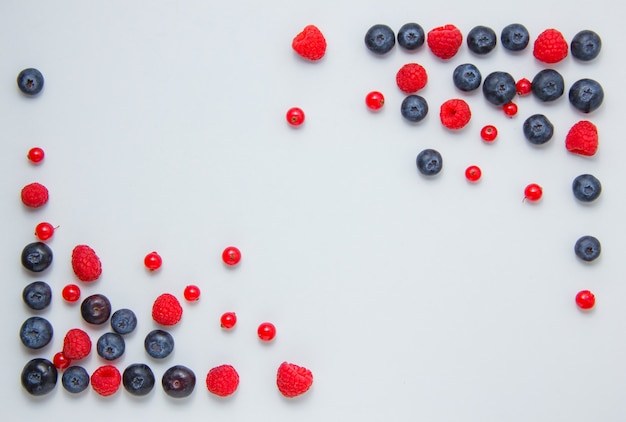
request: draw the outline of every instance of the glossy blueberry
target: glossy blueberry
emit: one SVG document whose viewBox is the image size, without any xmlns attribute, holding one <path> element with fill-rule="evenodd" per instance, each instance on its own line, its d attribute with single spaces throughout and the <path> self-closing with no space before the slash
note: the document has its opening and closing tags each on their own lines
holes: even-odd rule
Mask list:
<svg viewBox="0 0 626 422">
<path fill-rule="evenodd" d="M 42 272 L 50 266 L 53 260 L 53 253 L 50 247 L 46 244 L 42 242 L 33 242 L 25 246 L 21 255 L 21 261 L 23 266 L 27 269 L 33 272 Z"/>
<path fill-rule="evenodd" d="M 65 389 L 69 392 L 75 394 L 79 393 L 85 390 L 89 386 L 90 382 L 90 377 L 86 369 L 80 366 L 71 366 L 64 370 L 62 377 L 62 384 Z"/>
<path fill-rule="evenodd" d="M 405 49 L 410 51 L 415 50 L 419 48 L 424 44 L 425 40 L 425 33 L 423 29 L 419 24 L 415 23 L 405 23 L 399 30 L 397 36 L 397 41 L 400 46 Z"/>
<path fill-rule="evenodd" d="M 395 45 L 396 40 L 394 31 L 389 26 L 382 24 L 376 24 L 369 28 L 364 39 L 366 47 L 372 52 L 378 55 L 383 55 L 389 52 Z"/>
<path fill-rule="evenodd" d="M 501 71 L 496 71 L 489 74 L 485 79 L 483 83 L 483 94 L 487 101 L 497 106 L 502 106 L 510 102 L 515 96 L 517 94 L 516 83 L 514 79 L 509 73 Z"/>
<path fill-rule="evenodd" d="M 144 342 L 144 346 L 147 353 L 152 357 L 156 359 L 162 359 L 170 355 L 174 348 L 174 339 L 171 334 L 163 330 L 156 329 L 147 334 Z"/>
<path fill-rule="evenodd" d="M 183 398 L 188 396 L 193 392 L 196 382 L 196 378 L 194 372 L 190 369 L 182 365 L 176 365 L 166 370 L 162 377 L 162 385 L 165 392 L 168 395 L 175 398 Z"/>
<path fill-rule="evenodd" d="M 540 145 L 544 144 L 550 140 L 554 133 L 554 126 L 544 114 L 534 114 L 526 119 L 523 124 L 523 131 L 524 135 L 529 142 L 535 145 Z"/>
<path fill-rule="evenodd" d="M 588 236 L 583 236 L 576 241 L 574 249 L 575 253 L 577 257 L 584 261 L 589 262 L 593 261 L 598 258 L 601 252 L 601 245 L 598 239 L 592 236 L 586 235 Z"/>
<path fill-rule="evenodd" d="M 437 174 L 442 170 L 443 162 L 441 154 L 437 151 L 433 149 L 425 149 L 419 153 L 416 159 L 416 164 L 418 169 L 420 173 L 426 176 L 433 176 Z"/>
<path fill-rule="evenodd" d="M 25 390 L 32 395 L 37 396 L 41 396 L 50 392 L 55 388 L 58 378 L 58 372 L 53 363 L 46 359 L 42 358 L 34 358 L 25 365 L 21 373 L 21 383 Z"/>
<path fill-rule="evenodd" d="M 540 100 L 546 102 L 553 101 L 559 98 L 563 95 L 565 87 L 564 79 L 560 73 L 553 69 L 544 69 L 536 74 L 531 83 L 531 92 Z"/>
<path fill-rule="evenodd" d="M 94 294 L 84 299 L 81 305 L 81 314 L 84 320 L 90 324 L 101 325 L 108 321 L 111 313 L 111 304 L 108 298 L 101 294 Z"/>
<path fill-rule="evenodd" d="M 493 29 L 486 26 L 479 25 L 471 29 L 467 36 L 467 43 L 469 50 L 477 54 L 482 55 L 489 53 L 496 47 L 497 37 Z"/>
<path fill-rule="evenodd" d="M 601 182 L 594 176 L 590 174 L 583 174 L 578 176 L 573 180 L 572 187 L 573 193 L 576 199 L 583 202 L 590 202 L 594 201 L 598 198 L 601 193 L 602 189 Z"/>
<path fill-rule="evenodd" d="M 44 78 L 42 74 L 39 70 L 32 68 L 28 68 L 23 70 L 18 74 L 17 81 L 18 88 L 26 95 L 35 95 L 39 93 L 43 88 L 44 84 Z"/>
<path fill-rule="evenodd" d="M 401 105 L 401 113 L 404 118 L 412 122 L 418 122 L 424 119 L 428 112 L 428 105 L 425 99 L 418 95 L 408 95 L 402 102 Z"/>
<path fill-rule="evenodd" d="M 523 50 L 528 46 L 530 39 L 529 33 L 526 27 L 518 23 L 514 23 L 504 27 L 501 32 L 500 40 L 504 48 L 510 51 L 519 51 Z"/>
<path fill-rule="evenodd" d="M 122 377 L 122 383 L 126 390 L 131 394 L 135 396 L 144 396 L 151 392 L 155 384 L 155 377 L 153 372 L 147 364 L 137 363 L 128 366 L 124 371 Z"/>
<path fill-rule="evenodd" d="M 120 334 L 112 332 L 107 332 L 100 336 L 97 342 L 97 352 L 99 356 L 106 360 L 111 361 L 117 359 L 123 355 L 125 350 L 125 343 L 124 339 Z"/>
<path fill-rule="evenodd" d="M 602 103 L 604 98 L 604 94 L 602 86 L 596 81 L 591 79 L 585 78 L 577 81 L 572 85 L 569 91 L 569 101 L 575 108 L 584 113 L 589 113 L 599 108 Z"/>
<path fill-rule="evenodd" d="M 136 328 L 137 324 L 137 318 L 134 312 L 129 309 L 124 308 L 116 311 L 112 314 L 111 319 L 111 326 L 114 331 L 119 334 L 129 334 Z"/>
<path fill-rule="evenodd" d="M 453 72 L 453 82 L 456 87 L 462 91 L 467 92 L 472 91 L 479 88 L 482 81 L 482 76 L 478 68 L 474 65 L 469 63 L 465 63 L 457 66 Z"/>
<path fill-rule="evenodd" d="M 51 324 L 47 319 L 38 316 L 34 316 L 25 320 L 20 329 L 20 338 L 25 347 L 32 349 L 39 349 L 49 344 L 53 336 L 53 328 Z"/>
<path fill-rule="evenodd" d="M 36 281 L 27 285 L 23 290 L 22 295 L 24 303 L 32 310 L 42 310 L 46 308 L 50 305 L 52 297 L 52 293 L 50 285 L 43 281 Z"/>
<path fill-rule="evenodd" d="M 581 61 L 589 61 L 595 59 L 600 52 L 602 43 L 600 37 L 596 32 L 589 30 L 582 30 L 575 35 L 571 41 L 570 48 L 572 56 Z"/>
</svg>

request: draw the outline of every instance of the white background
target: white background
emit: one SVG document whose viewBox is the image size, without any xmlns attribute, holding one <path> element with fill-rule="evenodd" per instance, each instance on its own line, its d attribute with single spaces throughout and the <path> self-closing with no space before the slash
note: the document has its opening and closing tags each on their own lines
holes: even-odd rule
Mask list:
<svg viewBox="0 0 626 422">
<path fill-rule="evenodd" d="M 540 421 L 623 421 L 626 416 L 626 288 L 623 277 L 625 195 L 623 121 L 623 20 L 608 1 L 451 2 L 361 1 L 270 2 L 146 1 L 3 1 L 0 5 L 0 102 L 2 239 L 0 257 L 5 289 L 1 296 L 4 369 L 0 403 L 8 421 L 27 415 L 57 421 L 72 415 L 96 420 L 183 417 L 189 420 Z M 530 79 L 545 66 L 533 59 L 531 49 L 513 55 L 501 46 L 484 58 L 470 54 L 465 42 L 457 56 L 443 63 L 425 47 L 412 54 L 397 47 L 385 57 L 374 57 L 362 40 L 369 26 L 381 22 L 395 29 L 412 20 L 427 30 L 452 22 L 465 34 L 476 25 L 490 25 L 498 34 L 507 23 L 522 22 L 534 38 L 546 28 L 558 28 L 569 41 L 581 29 L 597 30 L 603 40 L 602 54 L 593 63 L 579 63 L 571 57 L 554 66 L 565 78 L 566 88 L 585 76 L 601 81 L 607 95 L 601 109 L 588 116 L 573 110 L 565 96 L 549 105 L 530 97 L 518 98 L 519 114 L 511 120 L 477 93 L 463 94 L 452 85 L 452 70 L 464 61 L 476 64 L 484 76 L 497 69 Z M 61 287 L 76 280 L 70 266 L 71 249 L 81 242 L 95 248 L 105 268 L 100 281 L 82 286 L 83 294 L 104 293 L 115 308 L 131 307 L 139 317 L 137 332 L 127 337 L 127 351 L 116 364 L 121 371 L 135 361 L 149 363 L 159 380 L 151 395 L 137 400 L 122 389 L 107 399 L 90 390 L 73 397 L 60 386 L 45 398 L 31 398 L 18 381 L 22 366 L 33 357 L 51 357 L 61 349 L 64 333 L 75 326 L 88 330 L 94 342 L 108 327 L 90 328 L 80 319 L 79 306 L 63 303 Z M 199 303 L 184 303 L 183 321 L 171 331 L 177 341 L 174 354 L 161 363 L 148 357 L 142 347 L 145 334 L 157 326 L 149 317 L 153 299 L 166 291 L 180 297 L 186 284 L 197 284 L 203 291 Z M 38 278 L 49 283 L 55 292 L 52 306 L 41 314 L 51 321 L 56 331 L 51 345 L 34 353 L 22 347 L 17 330 L 32 313 L 21 301 L 22 287 Z M 397 69 L 412 61 L 426 67 L 430 82 L 420 93 L 429 101 L 430 115 L 418 125 L 407 124 L 398 112 L 403 95 L 394 83 Z M 50 244 L 55 253 L 53 267 L 36 276 L 22 269 L 18 258 L 40 220 L 60 226 Z M 309 367 L 316 377 L 311 391 L 296 400 L 283 399 L 275 387 L 275 371 L 283 360 Z M 563 148 L 566 132 L 576 121 L 588 118 L 600 128 L 599 154 L 591 158 L 572 155 Z M 326 57 L 316 64 L 301 60 L 291 49 L 291 39 L 307 24 L 317 24 L 329 42 Z M 242 379 L 237 394 L 223 401 L 210 396 L 203 383 L 209 368 L 225 363 L 235 365 Z M 188 399 L 169 399 L 158 384 L 165 369 L 179 363 L 194 369 L 199 383 Z M 442 127 L 437 116 L 441 102 L 454 97 L 464 97 L 474 112 L 469 126 L 454 133 Z M 522 137 L 522 121 L 533 113 L 545 113 L 555 125 L 554 139 L 541 148 L 533 147 Z M 571 191 L 572 179 L 583 172 L 596 175 L 604 184 L 601 199 L 587 207 L 575 201 Z M 415 167 L 415 155 L 424 148 L 437 148 L 444 157 L 444 171 L 432 179 L 421 178 Z M 45 90 L 35 99 L 20 95 L 14 79 L 25 67 L 36 67 L 45 75 Z M 30 212 L 19 201 L 20 188 L 36 180 L 51 190 L 46 207 Z M 588 233 L 601 239 L 602 258 L 586 266 L 572 253 L 575 240 Z M 579 312 L 573 300 L 580 289 L 594 290 L 598 306 L 590 313 Z M 221 249 L 232 244 L 243 250 L 241 266 L 229 270 L 220 261 Z M 370 113 L 363 103 L 367 91 L 381 90 L 388 100 L 380 113 Z M 279 332 L 273 344 L 261 344 L 255 330 L 262 321 L 273 321 Z M 163 269 L 151 275 L 143 266 L 143 256 L 154 249 L 164 257 Z M 532 181 L 544 186 L 544 198 L 535 205 L 523 200 L 523 188 Z M 294 105 L 306 111 L 306 123 L 294 131 L 283 116 Z M 235 310 L 240 320 L 232 333 L 219 329 L 219 315 Z M 501 133 L 493 145 L 480 141 L 479 132 L 485 124 L 495 124 Z M 466 182 L 463 170 L 472 163 L 481 166 L 484 178 L 476 185 Z M 43 147 L 47 155 L 42 165 L 34 166 L 24 157 L 31 146 Z M 105 362 L 94 353 L 82 363 L 90 373 Z"/>
</svg>

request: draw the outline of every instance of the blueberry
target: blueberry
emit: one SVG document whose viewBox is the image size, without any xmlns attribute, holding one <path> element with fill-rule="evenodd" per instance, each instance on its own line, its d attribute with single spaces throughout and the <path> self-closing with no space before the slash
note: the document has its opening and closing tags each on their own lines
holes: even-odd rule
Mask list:
<svg viewBox="0 0 626 422">
<path fill-rule="evenodd" d="M 569 91 L 569 101 L 575 108 L 585 113 L 589 113 L 597 109 L 602 103 L 604 98 L 604 94 L 602 86 L 597 81 L 585 78 L 587 79 L 581 79 L 575 82 L 571 87 Z"/>
<path fill-rule="evenodd" d="M 21 383 L 27 392 L 35 396 L 42 396 L 52 391 L 56 385 L 58 377 L 58 372 L 53 363 L 46 359 L 42 358 L 36 358 L 29 361 L 24 367 L 21 373 Z"/>
<path fill-rule="evenodd" d="M 42 310 L 50 305 L 52 297 L 52 293 L 50 285 L 42 281 L 36 281 L 27 285 L 23 290 L 22 296 L 25 304 L 32 310 Z"/>
<path fill-rule="evenodd" d="M 75 394 L 79 393 L 83 391 L 89 386 L 90 382 L 90 377 L 86 369 L 80 366 L 71 366 L 64 370 L 62 377 L 62 384 L 65 389 L 69 392 Z"/>
<path fill-rule="evenodd" d="M 573 38 L 570 47 L 572 56 L 581 61 L 589 61 L 595 59 L 600 52 L 602 43 L 600 37 L 596 32 L 589 30 L 584 30 L 577 33 Z"/>
<path fill-rule="evenodd" d="M 168 395 L 175 398 L 183 398 L 188 396 L 193 392 L 196 382 L 196 378 L 194 372 L 190 369 L 182 365 L 176 365 L 166 370 L 162 377 L 162 385 L 165 392 Z"/>
<path fill-rule="evenodd" d="M 24 321 L 20 329 L 20 339 L 25 346 L 31 349 L 39 349 L 49 344 L 53 336 L 53 328 L 51 324 L 47 319 L 37 316 L 33 316 Z"/>
<path fill-rule="evenodd" d="M 116 359 L 122 356 L 125 350 L 125 343 L 124 339 L 120 334 L 112 332 L 107 332 L 100 336 L 97 342 L 97 354 L 106 360 L 111 361 Z"/>
<path fill-rule="evenodd" d="M 415 23 L 405 23 L 399 30 L 397 36 L 397 40 L 399 45 L 405 49 L 411 51 L 417 49 L 423 45 L 425 41 L 425 34 L 423 28 L 419 24 Z"/>
<path fill-rule="evenodd" d="M 433 176 L 437 174 L 442 170 L 443 162 L 441 154 L 437 151 L 433 149 L 425 149 L 419 153 L 416 159 L 416 164 L 418 169 L 420 173 L 426 176 Z"/>
<path fill-rule="evenodd" d="M 170 355 L 174 348 L 174 340 L 170 333 L 159 329 L 155 329 L 146 336 L 144 343 L 145 350 L 150 356 L 156 359 L 162 359 Z"/>
<path fill-rule="evenodd" d="M 428 105 L 425 99 L 418 95 L 409 95 L 402 101 L 401 106 L 401 113 L 404 118 L 412 122 L 418 122 L 424 119 L 428 112 Z"/>
<path fill-rule="evenodd" d="M 21 261 L 23 266 L 27 269 L 33 272 L 42 272 L 50 266 L 53 260 L 53 253 L 50 247 L 46 244 L 42 242 L 33 242 L 25 246 L 21 255 Z"/>
<path fill-rule="evenodd" d="M 111 326 L 114 331 L 119 334 L 129 334 L 136 328 L 137 324 L 137 319 L 135 314 L 132 310 L 128 309 L 119 309 L 112 314 L 111 319 Z"/>
<path fill-rule="evenodd" d="M 364 39 L 366 47 L 372 52 L 379 55 L 383 55 L 389 52 L 395 45 L 396 40 L 394 31 L 389 26 L 382 24 L 377 24 L 369 28 Z"/>
<path fill-rule="evenodd" d="M 577 257 L 584 261 L 589 262 L 593 261 L 598 258 L 601 252 L 601 245 L 598 239 L 592 236 L 586 235 L 588 236 L 583 236 L 576 241 L 574 249 L 575 253 Z"/>
<path fill-rule="evenodd" d="M 479 25 L 471 29 L 467 36 L 467 44 L 469 49 L 473 52 L 480 55 L 484 55 L 492 51 L 496 47 L 497 37 L 493 29 L 488 27 Z"/>
<path fill-rule="evenodd" d="M 44 84 L 44 79 L 42 74 L 39 70 L 32 68 L 28 68 L 23 70 L 18 74 L 17 81 L 18 88 L 26 95 L 35 95 L 39 93 L 43 88 Z"/>
<path fill-rule="evenodd" d="M 480 72 L 476 66 L 470 63 L 466 63 L 458 66 L 454 69 L 453 74 L 453 81 L 455 86 L 462 91 L 467 92 L 472 91 L 480 87 L 482 80 L 482 76 Z"/>
<path fill-rule="evenodd" d="M 540 100 L 546 102 L 553 101 L 559 98 L 563 95 L 565 87 L 564 80 L 560 73 L 553 69 L 544 69 L 536 74 L 531 83 L 531 92 Z"/>
<path fill-rule="evenodd" d="M 100 325 L 105 323 L 109 319 L 111 312 L 111 304 L 108 298 L 101 294 L 94 294 L 84 299 L 81 305 L 81 315 L 85 321 L 91 324 Z"/>
<path fill-rule="evenodd" d="M 151 392 L 155 384 L 155 377 L 153 372 L 149 366 L 145 364 L 138 363 L 129 365 L 124 371 L 122 377 L 122 381 L 125 388 L 129 393 L 135 396 L 144 396 Z"/>
<path fill-rule="evenodd" d="M 590 174 L 582 174 L 575 178 L 572 184 L 572 188 L 575 198 L 583 202 L 591 202 L 597 199 L 601 193 L 602 189 L 601 182 L 597 178 Z"/>
<path fill-rule="evenodd" d="M 517 23 L 513 23 L 504 27 L 501 33 L 500 39 L 502 44 L 505 49 L 512 51 L 519 51 L 523 50 L 528 46 L 530 39 L 529 33 L 526 27 L 522 25 Z"/>
<path fill-rule="evenodd" d="M 510 102 L 515 96 L 517 94 L 516 83 L 514 79 L 508 72 L 496 71 L 489 74 L 485 79 L 483 83 L 483 93 L 487 101 L 497 106 L 502 106 Z"/>
<path fill-rule="evenodd" d="M 526 119 L 523 124 L 523 131 L 524 135 L 529 142 L 535 145 L 541 145 L 546 143 L 552 138 L 554 131 L 554 126 L 544 114 L 534 114 Z"/>
</svg>

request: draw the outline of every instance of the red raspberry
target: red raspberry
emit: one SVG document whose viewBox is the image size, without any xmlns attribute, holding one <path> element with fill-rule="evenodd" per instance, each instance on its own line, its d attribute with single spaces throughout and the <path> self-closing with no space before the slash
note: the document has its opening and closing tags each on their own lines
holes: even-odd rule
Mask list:
<svg viewBox="0 0 626 422">
<path fill-rule="evenodd" d="M 210 392 L 218 396 L 225 397 L 231 395 L 237 390 L 239 382 L 239 375 L 233 366 L 229 365 L 223 365 L 212 368 L 208 373 L 206 379 L 206 384 L 209 391 Z"/>
<path fill-rule="evenodd" d="M 456 26 L 449 24 L 435 28 L 428 32 L 427 37 L 427 44 L 435 56 L 445 60 L 449 59 L 455 56 L 462 45 L 463 37 L 461 31 Z"/>
<path fill-rule="evenodd" d="M 325 54 L 327 43 L 321 31 L 315 25 L 307 25 L 300 33 L 295 36 L 292 42 L 292 47 L 297 54 L 306 59 L 313 61 L 320 60 Z"/>
<path fill-rule="evenodd" d="M 100 396 L 109 396 L 115 393 L 119 389 L 121 382 L 121 375 L 118 369 L 112 365 L 105 365 L 97 368 L 93 373 L 90 380 L 92 387 Z"/>
<path fill-rule="evenodd" d="M 401 67 L 396 76 L 396 81 L 400 90 L 408 94 L 411 94 L 416 92 L 423 88 L 427 83 L 427 74 L 424 67 L 416 63 L 409 63 Z"/>
<path fill-rule="evenodd" d="M 85 331 L 75 328 L 68 331 L 65 336 L 63 346 L 63 353 L 67 359 L 74 360 L 79 360 L 88 356 L 91 350 L 92 343 L 88 334 Z"/>
<path fill-rule="evenodd" d="M 171 294 L 165 293 L 157 297 L 153 304 L 152 315 L 154 321 L 162 325 L 168 326 L 172 326 L 178 323 L 181 319 L 183 310 L 177 298 Z"/>
<path fill-rule="evenodd" d="M 34 182 L 23 187 L 21 194 L 21 198 L 23 203 L 27 206 L 33 208 L 38 208 L 46 204 L 49 198 L 49 193 L 47 188 L 40 183 Z"/>
<path fill-rule="evenodd" d="M 597 128 L 594 124 L 589 121 L 584 120 L 578 122 L 571 127 L 566 137 L 566 149 L 573 153 L 585 156 L 593 156 L 597 152 L 599 140 Z"/>
<path fill-rule="evenodd" d="M 102 270 L 101 262 L 93 249 L 86 245 L 77 245 L 73 250 L 71 260 L 73 270 L 78 279 L 85 282 L 91 282 L 96 280 L 100 277 Z"/>
<path fill-rule="evenodd" d="M 471 120 L 471 111 L 469 106 L 463 99 L 450 99 L 442 104 L 440 110 L 440 118 L 442 123 L 446 128 L 455 130 L 463 128 Z"/>
<path fill-rule="evenodd" d="M 542 62 L 551 64 L 559 62 L 567 56 L 568 52 L 568 44 L 562 33 L 555 29 L 547 29 L 538 36 L 534 43 L 533 54 L 535 58 Z"/>
<path fill-rule="evenodd" d="M 292 398 L 303 394 L 309 390 L 313 382 L 313 375 L 309 369 L 290 363 L 284 362 L 278 367 L 277 378 L 277 386 L 279 390 L 285 397 Z"/>
</svg>

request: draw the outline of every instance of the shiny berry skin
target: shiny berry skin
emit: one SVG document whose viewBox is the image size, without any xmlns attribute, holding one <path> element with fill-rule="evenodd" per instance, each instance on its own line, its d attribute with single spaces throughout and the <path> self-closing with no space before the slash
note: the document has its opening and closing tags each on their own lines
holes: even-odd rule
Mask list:
<svg viewBox="0 0 626 422">
<path fill-rule="evenodd" d="M 79 286 L 75 284 L 67 284 L 62 290 L 62 296 L 64 300 L 71 303 L 75 302 L 79 300 L 81 295 L 81 291 Z"/>
<path fill-rule="evenodd" d="M 86 322 L 91 324 L 100 325 L 108 321 L 111 314 L 111 304 L 108 298 L 101 294 L 95 294 L 85 298 L 81 304 L 81 315 Z"/>
<path fill-rule="evenodd" d="M 146 351 L 152 358 L 159 359 L 165 358 L 171 354 L 174 348 L 175 344 L 173 336 L 169 333 L 160 329 L 155 329 L 147 334 L 144 341 L 144 347 Z"/>
<path fill-rule="evenodd" d="M 517 92 L 516 89 L 516 83 L 512 76 L 509 73 L 501 71 L 496 71 L 489 74 L 484 80 L 482 87 L 483 95 L 487 101 L 496 106 L 502 106 L 512 101 Z"/>
<path fill-rule="evenodd" d="M 575 198 L 580 201 L 586 203 L 594 201 L 600 196 L 602 189 L 601 182 L 594 176 L 590 174 L 583 174 L 576 177 L 573 181 L 572 186 L 572 190 Z"/>
<path fill-rule="evenodd" d="M 425 40 L 425 34 L 423 28 L 419 24 L 411 22 L 403 25 L 399 30 L 397 36 L 397 41 L 400 46 L 405 49 L 411 51 L 415 50 L 419 48 L 424 44 Z"/>
<path fill-rule="evenodd" d="M 572 56 L 581 61 L 590 61 L 597 57 L 600 52 L 602 43 L 600 37 L 596 32 L 589 30 L 584 30 L 577 33 L 573 38 L 570 45 L 570 49 Z"/>
<path fill-rule="evenodd" d="M 481 177 L 482 173 L 481 169 L 478 166 L 474 165 L 470 165 L 465 171 L 465 175 L 468 181 L 473 182 L 474 182 L 478 181 Z"/>
<path fill-rule="evenodd" d="M 162 386 L 166 394 L 174 398 L 183 398 L 189 396 L 194 390 L 196 382 L 196 376 L 192 370 L 182 365 L 176 365 L 166 370 L 162 377 Z"/>
<path fill-rule="evenodd" d="M 522 130 L 525 137 L 532 145 L 542 145 L 548 142 L 553 137 L 554 131 L 554 126 L 546 116 L 542 114 L 533 114 L 525 120 L 522 126 Z"/>
<path fill-rule="evenodd" d="M 236 314 L 233 312 L 227 312 L 222 315 L 220 319 L 221 327 L 227 330 L 229 330 L 233 328 L 236 324 L 237 320 Z"/>
<path fill-rule="evenodd" d="M 198 286 L 194 285 L 190 285 L 186 286 L 183 293 L 184 297 L 187 301 L 192 302 L 199 300 L 201 292 Z"/>
<path fill-rule="evenodd" d="M 587 290 L 582 290 L 576 294 L 575 301 L 578 307 L 582 310 L 587 310 L 592 309 L 595 305 L 595 295 L 591 291 Z"/>
<path fill-rule="evenodd" d="M 485 26 L 480 25 L 471 29 L 467 35 L 467 43 L 469 50 L 479 55 L 484 55 L 492 51 L 496 46 L 497 36 L 494 30 Z"/>
<path fill-rule="evenodd" d="M 581 237 L 575 242 L 574 251 L 576 256 L 582 260 L 586 262 L 591 262 L 595 260 L 600 256 L 601 252 L 601 243 L 595 236 L 586 235 Z"/>
<path fill-rule="evenodd" d="M 38 224 L 37 225 L 35 229 L 35 234 L 36 236 L 39 240 L 44 241 L 48 240 L 53 236 L 55 229 L 55 227 L 51 224 L 47 222 L 42 222 Z"/>
<path fill-rule="evenodd" d="M 383 55 L 392 50 L 396 42 L 396 37 L 394 31 L 389 26 L 382 24 L 376 24 L 368 29 L 364 38 L 365 44 L 368 50 L 377 55 Z"/>
<path fill-rule="evenodd" d="M 527 185 L 524 191 L 524 198 L 529 201 L 534 202 L 535 202 L 541 199 L 543 192 L 542 187 L 537 184 L 533 183 L 528 185 Z"/>
<path fill-rule="evenodd" d="M 530 39 L 529 33 L 526 27 L 521 24 L 515 23 L 505 26 L 501 33 L 500 39 L 503 47 L 510 51 L 520 51 L 525 49 L 529 43 Z"/>
<path fill-rule="evenodd" d="M 504 114 L 509 117 L 512 117 L 516 115 L 518 111 L 518 108 L 516 104 L 512 102 L 509 102 L 502 107 Z"/>
<path fill-rule="evenodd" d="M 496 127 L 492 125 L 485 125 L 481 130 L 480 134 L 482 139 L 486 142 L 491 142 L 495 140 L 497 136 L 498 132 Z"/>
<path fill-rule="evenodd" d="M 155 377 L 153 372 L 149 366 L 141 363 L 129 365 L 124 371 L 122 377 L 122 382 L 125 389 L 131 394 L 135 396 L 144 396 L 151 392 L 155 384 Z"/>
<path fill-rule="evenodd" d="M 147 254 L 144 259 L 144 264 L 147 269 L 151 271 L 155 271 L 159 269 L 161 267 L 162 263 L 162 259 L 160 255 L 156 252 L 154 251 Z"/>
<path fill-rule="evenodd" d="M 39 94 L 43 88 L 44 84 L 44 78 L 42 74 L 38 69 L 32 68 L 28 68 L 23 70 L 18 74 L 17 81 L 18 88 L 25 94 L 29 96 L 33 96 Z"/>
<path fill-rule="evenodd" d="M 286 114 L 286 118 L 288 123 L 293 127 L 297 127 L 303 124 L 305 119 L 305 115 L 303 110 L 297 107 L 293 107 L 288 110 Z"/>
<path fill-rule="evenodd" d="M 521 78 L 523 79 L 518 80 L 516 84 L 516 88 L 517 92 L 518 95 L 523 96 L 529 95 L 532 91 L 532 86 L 531 81 L 526 78 Z"/>
<path fill-rule="evenodd" d="M 76 394 L 85 391 L 89 387 L 90 383 L 90 377 L 86 369 L 81 366 L 71 366 L 65 370 L 62 376 L 62 384 L 65 389 L 72 394 Z"/>
<path fill-rule="evenodd" d="M 58 369 L 63 370 L 69 367 L 71 363 L 71 360 L 66 357 L 63 352 L 59 352 L 54 355 L 53 360 L 54 366 Z"/>
<path fill-rule="evenodd" d="M 23 289 L 22 296 L 24 303 L 31 309 L 36 311 L 45 309 L 50 305 L 52 298 L 52 291 L 50 285 L 43 281 L 35 281 L 30 283 Z"/>
<path fill-rule="evenodd" d="M 454 69 L 452 77 L 454 85 L 460 90 L 466 92 L 472 91 L 480 87 L 482 80 L 482 75 L 478 68 L 474 64 L 468 63 L 460 64 Z"/>
<path fill-rule="evenodd" d="M 241 253 L 239 249 L 233 246 L 228 246 L 230 247 L 225 248 L 222 254 L 222 259 L 225 264 L 229 266 L 235 266 L 240 262 L 241 258 Z"/>
<path fill-rule="evenodd" d="M 98 340 L 96 345 L 96 349 L 99 356 L 106 360 L 111 361 L 120 358 L 124 354 L 125 350 L 125 341 L 123 337 L 119 334 L 114 332 L 108 332 L 101 335 Z"/>
<path fill-rule="evenodd" d="M 34 396 L 41 396 L 49 393 L 55 388 L 58 377 L 58 372 L 53 363 L 46 359 L 42 358 L 34 358 L 25 365 L 21 373 L 21 384 L 28 393 Z"/>
<path fill-rule="evenodd" d="M 119 334 L 125 335 L 130 333 L 136 329 L 137 323 L 137 318 L 135 313 L 131 310 L 126 308 L 122 308 L 117 310 L 111 315 L 110 324 L 113 331 Z"/>
<path fill-rule="evenodd" d="M 543 69 L 535 75 L 531 83 L 531 91 L 535 97 L 537 97 L 540 101 L 547 102 L 555 101 L 563 95 L 565 87 L 564 77 L 557 71 L 553 69 Z"/>
<path fill-rule="evenodd" d="M 264 322 L 259 325 L 257 332 L 260 340 L 266 342 L 272 341 L 276 335 L 276 328 L 272 323 L 268 322 Z"/>
<path fill-rule="evenodd" d="M 599 108 L 603 101 L 604 97 L 604 92 L 602 87 L 596 80 L 585 78 L 577 81 L 571 86 L 568 95 L 570 103 L 573 106 L 578 110 L 584 113 L 589 113 Z"/>
<path fill-rule="evenodd" d="M 365 101 L 366 105 L 369 109 L 374 111 L 379 110 L 383 107 L 385 101 L 384 96 L 381 92 L 375 91 L 367 93 Z"/>
<path fill-rule="evenodd" d="M 33 163 L 37 164 L 41 162 L 44 158 L 45 157 L 45 153 L 43 149 L 39 147 L 33 147 L 28 151 L 27 158 Z"/>
<path fill-rule="evenodd" d="M 410 122 L 415 123 L 422 121 L 426 116 L 429 109 L 428 104 L 424 98 L 418 95 L 413 94 L 406 97 L 401 104 L 401 114 L 404 118 Z"/>
<path fill-rule="evenodd" d="M 418 170 L 422 175 L 427 176 L 433 176 L 438 174 L 442 170 L 443 166 L 443 162 L 441 154 L 437 151 L 433 149 L 425 149 L 419 153 L 416 159 L 416 163 Z"/>
<path fill-rule="evenodd" d="M 42 272 L 50 266 L 53 260 L 53 252 L 49 246 L 42 242 L 34 242 L 25 246 L 22 252 L 21 261 L 25 268 L 33 272 Z"/>
</svg>

